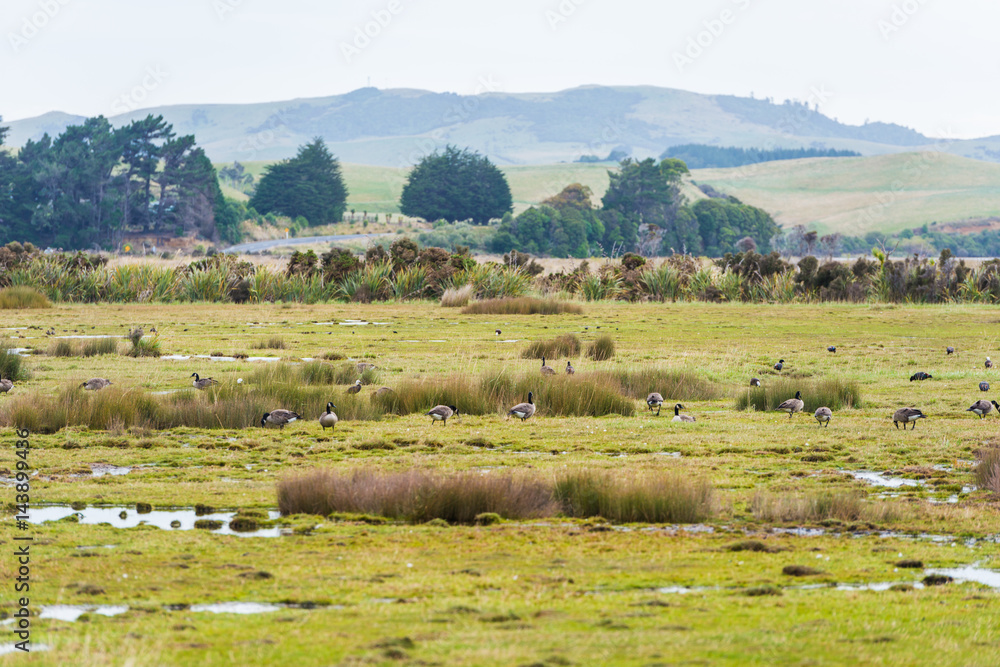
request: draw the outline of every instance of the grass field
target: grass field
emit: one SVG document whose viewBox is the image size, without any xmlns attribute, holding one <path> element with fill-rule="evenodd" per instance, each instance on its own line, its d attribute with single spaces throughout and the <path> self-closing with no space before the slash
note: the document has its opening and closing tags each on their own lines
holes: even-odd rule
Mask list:
<svg viewBox="0 0 1000 667">
<path fill-rule="evenodd" d="M 37 406 L 93 376 L 113 379 L 108 396 L 124 405 L 139 395 L 166 402 L 179 391 L 206 405 L 283 367 L 290 379 L 303 359 L 331 354 L 375 363 L 377 378 L 354 397 L 345 392 L 352 381 L 309 389 L 344 409 L 333 433 L 317 424 L 321 403 L 273 405 L 301 411 L 304 419 L 281 430 L 246 428 L 155 428 L 111 422 L 101 429 L 75 426 L 30 435 L 31 502 L 114 508 L 135 520 L 138 506 L 240 511 L 282 536 L 241 536 L 194 530 L 53 520 L 16 532 L 9 510 L 0 526 L 0 578 L 7 587 L 15 579 L 14 535 L 31 534 L 31 611 L 51 617 L 55 605 L 87 605 L 89 611 L 75 621 L 33 616 L 31 640 L 49 649 L 1 661 L 38 665 L 411 664 L 511 665 L 664 664 L 760 665 L 994 665 L 997 651 L 1000 506 L 990 492 L 972 488 L 977 452 L 998 444 L 995 413 L 982 421 L 964 410 L 981 397 L 978 382 L 995 380 L 982 364 L 1000 348 L 995 308 L 840 305 L 582 304 L 583 312 L 557 315 L 466 315 L 428 303 L 368 305 L 60 305 L 36 311 L 5 311 L 7 346 L 47 350 L 55 343 L 44 334 L 123 336 L 133 325 L 155 326 L 165 358 L 26 356 L 32 378 L 0 397 L 0 424 L 20 401 Z M 710 482 L 715 497 L 710 517 L 697 524 L 619 524 L 560 516 L 479 526 L 393 523 L 371 516 L 290 516 L 271 521 L 264 512 L 278 508 L 277 483 L 318 467 L 344 471 L 521 474 L 554 481 L 573 471 L 602 471 L 626 479 L 661 473 Z M 345 419 L 346 410 L 362 410 L 380 385 L 404 392 L 424 382 L 460 387 L 462 379 L 508 372 L 543 396 L 557 386 L 640 369 L 688 374 L 666 395 L 662 417 L 652 416 L 642 398 L 630 398 L 632 416 L 558 417 L 540 400 L 536 416 L 523 423 L 491 409 L 433 424 L 422 409 L 363 420 Z M 856 383 L 861 407 L 837 409 L 827 429 L 809 415 L 735 410 L 750 377 L 807 394 L 826 379 Z M 532 342 L 574 333 L 585 347 L 603 333 L 613 336 L 617 353 L 609 362 L 574 356 L 575 377 L 544 378 L 523 352 Z M 1 428 L 0 488 L 5 506 L 15 500 L 14 429 Z M 981 568 L 993 585 L 965 580 L 919 586 L 928 574 L 969 566 Z M 904 433 L 888 417 L 903 405 L 919 407 L 929 416 Z M 199 605 L 235 602 L 265 604 L 256 614 L 214 613 Z M 223 388 L 195 394 L 189 384 L 193 372 L 220 380 Z M 234 355 L 280 358 L 275 361 L 176 359 L 174 355 Z M 879 488 L 848 473 L 879 472 L 903 485 Z M 687 425 L 670 421 L 677 401 L 698 421 Z M 14 614 L 13 597 L 4 595 L 0 618 Z M 284 349 L 256 349 L 271 337 L 281 337 Z M 907 380 L 918 369 L 934 375 L 925 383 Z M 781 357 L 786 363 L 780 377 L 770 367 Z M 290 397 L 301 387 L 270 388 Z M 567 359 L 546 359 L 560 373 Z"/>
</svg>

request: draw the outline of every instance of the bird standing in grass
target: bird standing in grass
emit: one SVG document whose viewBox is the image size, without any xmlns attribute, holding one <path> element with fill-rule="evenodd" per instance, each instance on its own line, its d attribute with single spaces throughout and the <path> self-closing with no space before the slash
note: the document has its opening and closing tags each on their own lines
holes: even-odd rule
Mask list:
<svg viewBox="0 0 1000 667">
<path fill-rule="evenodd" d="M 441 421 L 445 427 L 447 419 L 453 415 L 457 416 L 458 412 L 457 408 L 453 406 L 437 405 L 425 414 L 432 417 L 432 426 L 435 421 Z"/>
<path fill-rule="evenodd" d="M 955 352 L 955 348 L 951 346 L 948 346 L 946 349 L 946 354 L 949 355 L 953 354 Z"/>
<path fill-rule="evenodd" d="M 193 373 L 190 377 L 194 378 L 193 384 L 194 388 L 201 390 L 208 388 L 210 386 L 219 384 L 218 382 L 212 378 L 200 378 L 198 373 Z"/>
<path fill-rule="evenodd" d="M 674 422 L 681 422 L 692 423 L 696 421 L 694 416 L 688 415 L 681 415 L 678 410 L 684 409 L 684 406 L 679 403 L 674 406 L 675 415 L 671 421 Z"/>
<path fill-rule="evenodd" d="M 804 407 L 804 401 L 801 400 L 801 392 L 797 391 L 794 398 L 791 398 L 784 401 L 775 408 L 775 411 L 779 411 L 788 412 L 790 420 L 794 414 L 801 411 Z"/>
<path fill-rule="evenodd" d="M 836 347 L 834 346 L 829 346 L 827 349 L 827 351 L 832 353 L 836 353 Z"/>
<path fill-rule="evenodd" d="M 93 378 L 81 384 L 81 385 L 85 390 L 98 391 L 112 384 L 110 380 L 103 378 Z"/>
<path fill-rule="evenodd" d="M 781 360 L 775 364 L 773 368 L 777 371 L 779 372 L 781 371 L 783 367 L 784 361 L 782 358 Z"/>
<path fill-rule="evenodd" d="M 922 371 L 918 371 L 910 377 L 910 382 L 917 381 L 923 381 L 928 379 L 932 379 L 933 376 L 927 373 Z"/>
<path fill-rule="evenodd" d="M 326 411 L 319 417 L 319 422 L 323 430 L 328 427 L 333 430 L 336 424 L 339 420 L 337 414 L 332 410 L 337 407 L 331 402 L 327 402 Z"/>
<path fill-rule="evenodd" d="M 661 407 L 664 400 L 661 394 L 656 392 L 648 394 L 646 401 L 650 412 L 655 407 L 657 411 L 655 416 L 659 416 Z"/>
<path fill-rule="evenodd" d="M 7 393 L 13 388 L 14 384 L 10 379 L 5 378 L 0 380 L 0 393 Z"/>
<path fill-rule="evenodd" d="M 355 382 L 356 383 L 347 389 L 346 392 L 349 394 L 355 394 L 360 392 L 362 387 L 362 383 L 360 379 Z"/>
<path fill-rule="evenodd" d="M 761 383 L 760 379 L 756 378 L 752 378 L 750 381 L 750 386 L 755 387 L 760 387 Z"/>
<path fill-rule="evenodd" d="M 814 412 L 814 417 L 821 426 L 827 427 L 832 417 L 832 410 L 827 407 L 820 407 Z"/>
<path fill-rule="evenodd" d="M 541 373 L 545 375 L 554 375 L 555 373 L 554 369 L 547 365 L 544 356 L 542 359 Z"/>
<path fill-rule="evenodd" d="M 988 369 L 992 368 L 993 364 L 990 358 L 991 357 L 987 357 L 985 363 L 985 368 Z"/>
<path fill-rule="evenodd" d="M 979 387 L 980 391 L 984 392 L 988 392 L 990 388 L 990 386 L 988 382 L 984 381 L 979 383 Z"/>
<path fill-rule="evenodd" d="M 566 373 L 571 375 L 575 374 L 575 370 L 572 365 L 571 361 L 567 361 L 566 372 Z"/>
<path fill-rule="evenodd" d="M 533 403 L 533 393 L 529 392 L 527 402 L 518 404 L 509 410 L 508 415 L 516 417 L 524 421 L 535 413 L 535 406 Z"/>
<path fill-rule="evenodd" d="M 916 425 L 916 420 L 926 417 L 921 410 L 914 408 L 907 407 L 898 409 L 893 415 L 892 419 L 897 429 L 899 428 L 899 423 L 903 422 L 903 429 L 906 430 L 906 424 L 912 422 L 913 426 L 911 430 L 914 430 Z"/>
<path fill-rule="evenodd" d="M 261 427 L 276 427 L 283 429 L 285 425 L 301 418 L 298 414 L 292 411 L 282 409 L 278 409 L 264 414 L 261 420 Z"/>
<path fill-rule="evenodd" d="M 991 411 L 995 405 L 1000 413 L 1000 406 L 994 401 L 978 400 L 966 410 L 977 414 L 981 419 L 986 415 L 991 412 Z"/>
</svg>

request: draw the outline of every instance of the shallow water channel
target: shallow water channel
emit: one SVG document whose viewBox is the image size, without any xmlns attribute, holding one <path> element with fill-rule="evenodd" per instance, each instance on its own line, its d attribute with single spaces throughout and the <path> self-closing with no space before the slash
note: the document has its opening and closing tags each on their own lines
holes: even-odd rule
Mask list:
<svg viewBox="0 0 1000 667">
<path fill-rule="evenodd" d="M 233 535 L 241 537 L 278 537 L 282 534 L 280 527 L 267 527 L 251 531 L 235 531 L 228 525 L 235 516 L 235 512 L 215 512 L 198 516 L 193 508 L 171 509 L 155 509 L 149 512 L 139 513 L 135 507 L 88 507 L 77 511 L 67 504 L 31 507 L 28 514 L 30 523 L 38 523 L 61 520 L 71 515 L 77 515 L 81 524 L 99 524 L 106 523 L 115 528 L 131 528 L 142 524 L 155 526 L 165 530 L 193 530 L 197 520 L 212 520 L 222 522 L 222 528 L 208 531 L 216 534 Z M 279 518 L 280 514 L 277 510 L 268 511 L 268 518 L 272 520 Z"/>
</svg>

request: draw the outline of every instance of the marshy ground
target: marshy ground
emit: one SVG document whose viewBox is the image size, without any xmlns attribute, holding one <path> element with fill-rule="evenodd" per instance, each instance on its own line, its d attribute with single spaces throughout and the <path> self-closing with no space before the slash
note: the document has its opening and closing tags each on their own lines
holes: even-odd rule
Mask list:
<svg viewBox="0 0 1000 667">
<path fill-rule="evenodd" d="M 982 395 L 979 382 L 997 383 L 982 363 L 1000 349 L 997 310 L 986 306 L 582 304 L 583 312 L 554 315 L 467 315 L 429 303 L 380 305 L 59 305 L 47 310 L 5 311 L 7 346 L 51 350 L 57 336 L 124 336 L 134 325 L 155 326 L 164 358 L 28 355 L 23 359 L 33 376 L 0 398 L 0 420 L 7 424 L 17 400 L 40 406 L 90 377 L 110 377 L 123 402 L 140 393 L 162 402 L 190 392 L 191 373 L 214 377 L 226 388 L 262 380 L 265 366 L 296 368 L 306 359 L 335 358 L 330 365 L 366 360 L 378 368 L 357 398 L 345 394 L 353 380 L 310 387 L 304 418 L 279 431 L 256 427 L 202 428 L 117 422 L 98 429 L 75 424 L 31 435 L 32 502 L 74 507 L 82 516 L 32 525 L 32 641 L 49 649 L 0 661 L 58 665 L 389 664 L 549 665 L 758 664 L 830 665 L 857 664 L 993 665 L 1000 650 L 997 573 L 1000 550 L 1000 513 L 995 495 L 975 487 L 973 471 L 983 451 L 1000 444 L 995 412 L 982 420 L 964 410 Z M 710 483 L 715 491 L 711 516 L 696 524 L 625 524 L 557 516 L 476 526 L 385 522 L 374 516 L 275 516 L 278 483 L 319 467 L 343 471 L 516 474 L 552 481 L 580 468 L 627 478 L 666 472 Z M 544 396 L 546 379 L 524 349 L 563 334 L 577 335 L 582 352 L 570 358 L 581 382 L 593 373 L 664 369 L 697 381 L 702 399 L 665 393 L 662 416 L 651 416 L 642 398 L 628 397 L 631 416 L 556 416 L 539 400 L 539 413 L 523 424 L 489 408 L 436 424 L 419 412 L 378 416 L 364 410 L 374 389 L 438 382 L 446 387 L 503 370 Z M 808 408 L 790 420 L 784 413 L 736 410 L 752 376 L 781 391 L 836 381 L 854 384 L 861 406 L 836 408 L 829 428 L 820 428 Z M 88 510 L 113 506 L 132 520 L 167 508 L 196 508 L 205 521 L 243 517 L 261 533 L 191 528 L 191 513 L 165 518 L 167 526 L 91 524 Z M 1 430 L 0 479 L 4 505 L 14 502 L 14 429 Z M 891 413 L 904 405 L 920 408 L 929 416 L 906 433 L 893 427 Z M 586 356 L 587 345 L 605 333 L 615 340 L 615 357 L 597 363 Z M 322 432 L 316 420 L 327 400 L 348 408 L 333 432 Z M 2 550 L 10 553 L 15 530 L 8 511 L 0 527 Z M 693 425 L 670 422 L 676 401 L 698 419 Z M 240 398 L 208 391 L 189 398 L 198 404 Z M 0 557 L 0 579 L 12 586 L 14 559 Z M 212 360 L 196 355 L 271 357 L 274 361 Z M 0 616 L 13 612 L 12 596 L 4 595 Z M 930 577 L 943 570 L 954 580 L 938 585 Z M 568 357 L 546 358 L 560 374 Z M 925 382 L 908 381 L 917 370 L 934 375 Z M 279 337 L 285 347 L 259 347 Z"/>
</svg>

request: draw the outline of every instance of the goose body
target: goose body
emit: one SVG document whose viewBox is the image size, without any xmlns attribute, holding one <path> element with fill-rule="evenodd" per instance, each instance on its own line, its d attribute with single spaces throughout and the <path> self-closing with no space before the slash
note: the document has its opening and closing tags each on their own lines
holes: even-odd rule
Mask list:
<svg viewBox="0 0 1000 667">
<path fill-rule="evenodd" d="M 756 378 L 752 378 L 750 381 L 750 386 L 755 387 L 760 387 L 761 383 L 760 379 Z"/>
<path fill-rule="evenodd" d="M 533 393 L 529 392 L 527 402 L 518 404 L 511 408 L 508 413 L 509 416 L 513 416 L 519 418 L 523 421 L 532 416 L 535 412 L 535 406 L 533 403 Z"/>
<path fill-rule="evenodd" d="M 784 361 L 784 360 L 782 359 L 774 365 L 773 369 L 780 372 L 782 370 Z"/>
<path fill-rule="evenodd" d="M 425 415 L 432 417 L 432 424 L 436 421 L 441 421 L 445 427 L 447 419 L 453 415 L 457 415 L 459 410 L 454 406 L 437 405 Z"/>
<path fill-rule="evenodd" d="M 991 412 L 995 405 L 1000 413 L 1000 406 L 994 401 L 978 400 L 970 406 L 967 410 L 979 415 L 981 419 L 986 415 Z"/>
<path fill-rule="evenodd" d="M 377 368 L 374 364 L 367 362 L 358 362 L 356 365 L 357 370 L 360 374 L 368 370 L 374 370 Z"/>
<path fill-rule="evenodd" d="M 988 382 L 984 381 L 979 383 L 979 387 L 980 391 L 984 392 L 988 392 L 990 388 L 990 386 Z"/>
<path fill-rule="evenodd" d="M 566 373 L 571 375 L 575 374 L 575 370 L 572 366 L 570 361 L 567 361 L 566 372 Z"/>
<path fill-rule="evenodd" d="M 332 431 L 339 420 L 337 414 L 332 410 L 337 407 L 331 402 L 327 402 L 326 411 L 320 416 L 319 421 L 321 427 L 325 432 L 325 428 L 329 427 Z"/>
<path fill-rule="evenodd" d="M 391 388 L 383 386 L 373 392 L 374 397 L 381 397 L 394 392 Z"/>
<path fill-rule="evenodd" d="M 81 384 L 84 389 L 95 391 L 100 390 L 112 384 L 112 381 L 102 378 L 93 378 Z"/>
<path fill-rule="evenodd" d="M 190 377 L 194 377 L 193 386 L 197 389 L 205 389 L 212 385 L 216 385 L 219 383 L 212 378 L 200 378 L 197 373 L 193 373 Z"/>
<path fill-rule="evenodd" d="M 681 415 L 679 412 L 680 409 L 684 409 L 684 406 L 678 403 L 674 407 L 675 415 L 672 419 L 671 422 L 680 422 L 691 423 L 696 421 L 694 416 L 688 415 Z"/>
<path fill-rule="evenodd" d="M 355 394 L 360 392 L 362 387 L 361 379 L 358 379 L 355 384 L 350 387 L 346 390 L 348 394 Z"/>
<path fill-rule="evenodd" d="M 832 410 L 827 407 L 820 407 L 814 412 L 814 417 L 818 422 L 822 426 L 828 426 L 829 422 L 832 417 Z"/>
<path fill-rule="evenodd" d="M 904 430 L 906 429 L 906 424 L 913 421 L 913 427 L 911 430 L 915 429 L 915 425 L 916 420 L 927 417 L 919 409 L 906 407 L 898 409 L 893 415 L 893 422 L 897 429 L 899 428 L 899 423 L 902 421 Z"/>
<path fill-rule="evenodd" d="M 834 346 L 829 346 L 827 349 L 827 351 L 832 353 L 836 353 L 836 347 Z"/>
<path fill-rule="evenodd" d="M 948 346 L 946 349 L 946 354 L 949 355 L 953 354 L 955 352 L 955 348 L 951 346 Z"/>
<path fill-rule="evenodd" d="M 804 407 L 804 401 L 801 400 L 801 392 L 797 390 L 795 397 L 784 401 L 774 409 L 778 411 L 788 412 L 790 420 L 794 414 L 801 411 Z"/>
<path fill-rule="evenodd" d="M 4 379 L 0 380 L 0 393 L 7 393 L 13 388 L 14 384 L 10 379 Z"/>
<path fill-rule="evenodd" d="M 544 356 L 542 359 L 541 373 L 547 375 L 554 375 L 555 373 L 554 369 L 547 365 Z"/>
<path fill-rule="evenodd" d="M 264 414 L 261 420 L 261 427 L 277 427 L 283 429 L 285 425 L 294 421 L 300 419 L 300 415 L 292 411 L 282 409 L 278 409 Z"/>
<path fill-rule="evenodd" d="M 921 381 L 929 379 L 932 379 L 933 376 L 927 373 L 922 371 L 918 371 L 917 373 L 913 374 L 910 378 L 910 382 L 917 381 Z"/>
<path fill-rule="evenodd" d="M 662 404 L 664 401 L 662 395 L 656 392 L 653 392 L 648 395 L 646 400 L 648 408 L 651 412 L 654 407 L 657 410 L 656 415 L 659 416 L 660 411 Z"/>
</svg>

